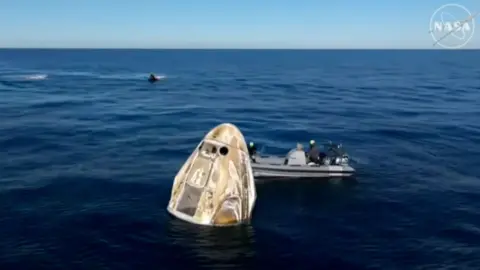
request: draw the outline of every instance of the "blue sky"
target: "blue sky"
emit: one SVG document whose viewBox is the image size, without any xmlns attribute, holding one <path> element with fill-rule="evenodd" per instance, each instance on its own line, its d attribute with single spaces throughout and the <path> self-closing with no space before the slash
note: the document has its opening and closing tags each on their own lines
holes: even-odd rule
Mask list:
<svg viewBox="0 0 480 270">
<path fill-rule="evenodd" d="M 139 48 L 432 48 L 432 38 L 428 33 L 430 17 L 435 10 L 443 4 L 456 3 L 466 6 L 472 13 L 480 10 L 480 1 L 466 0 L 455 2 L 436 0 L 288 0 L 102 0 L 0 0 L 0 47 L 12 47 Z M 468 47 L 480 48 L 480 28 L 478 29 Z M 478 27 L 479 16 L 476 23 Z"/>
</svg>

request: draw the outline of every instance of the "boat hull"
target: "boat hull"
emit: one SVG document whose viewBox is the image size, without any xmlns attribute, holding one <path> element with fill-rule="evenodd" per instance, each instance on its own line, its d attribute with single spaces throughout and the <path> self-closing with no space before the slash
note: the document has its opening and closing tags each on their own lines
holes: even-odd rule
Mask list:
<svg viewBox="0 0 480 270">
<path fill-rule="evenodd" d="M 251 163 L 252 165 L 253 174 L 256 179 L 261 178 L 319 178 L 342 177 L 352 177 L 355 173 L 355 169 L 348 165 L 316 165 L 312 166 L 306 165 L 302 166 L 284 165 L 284 158 L 276 157 L 268 157 L 266 158 L 261 158 L 256 161 Z"/>
<path fill-rule="evenodd" d="M 349 177 L 353 176 L 355 172 L 351 167 L 337 166 L 324 166 L 327 168 L 320 168 L 317 170 L 307 171 L 309 170 L 284 170 L 280 168 L 267 168 L 259 166 L 254 168 L 252 165 L 253 174 L 256 179 L 261 178 L 317 178 L 343 177 Z M 330 168 L 332 167 L 341 167 L 339 168 Z"/>
</svg>

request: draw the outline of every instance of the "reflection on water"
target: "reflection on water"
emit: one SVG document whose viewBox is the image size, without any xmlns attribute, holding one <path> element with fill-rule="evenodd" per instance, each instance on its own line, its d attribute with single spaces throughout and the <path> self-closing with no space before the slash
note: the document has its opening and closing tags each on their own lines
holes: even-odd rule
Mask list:
<svg viewBox="0 0 480 270">
<path fill-rule="evenodd" d="M 169 241 L 175 246 L 181 247 L 188 257 L 197 259 L 199 264 L 206 267 L 227 267 L 231 268 L 252 260 L 255 256 L 255 235 L 253 227 L 249 225 L 236 226 L 230 227 L 218 227 L 200 226 L 188 223 L 170 216 L 167 236 Z"/>
</svg>

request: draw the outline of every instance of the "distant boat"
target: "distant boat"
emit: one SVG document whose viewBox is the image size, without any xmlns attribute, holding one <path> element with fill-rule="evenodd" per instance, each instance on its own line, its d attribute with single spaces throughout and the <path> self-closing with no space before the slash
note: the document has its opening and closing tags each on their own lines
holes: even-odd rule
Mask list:
<svg viewBox="0 0 480 270">
<path fill-rule="evenodd" d="M 164 76 L 160 76 L 152 74 L 151 73 L 148 79 L 148 81 L 153 83 L 154 82 L 158 81 L 166 77 Z"/>
</svg>

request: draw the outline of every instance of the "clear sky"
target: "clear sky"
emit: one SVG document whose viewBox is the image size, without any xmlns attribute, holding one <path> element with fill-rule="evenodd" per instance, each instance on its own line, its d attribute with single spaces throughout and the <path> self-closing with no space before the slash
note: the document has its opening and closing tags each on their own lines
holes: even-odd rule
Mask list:
<svg viewBox="0 0 480 270">
<path fill-rule="evenodd" d="M 0 47 L 19 47 L 132 48 L 432 48 L 433 41 L 428 32 L 430 18 L 433 12 L 443 4 L 456 3 L 464 5 L 473 13 L 480 11 L 480 0 L 462 0 L 454 3 L 449 0 L 254 0 L 0 0 Z M 480 16 L 476 20 L 477 30 L 468 47 L 480 48 Z"/>
</svg>

